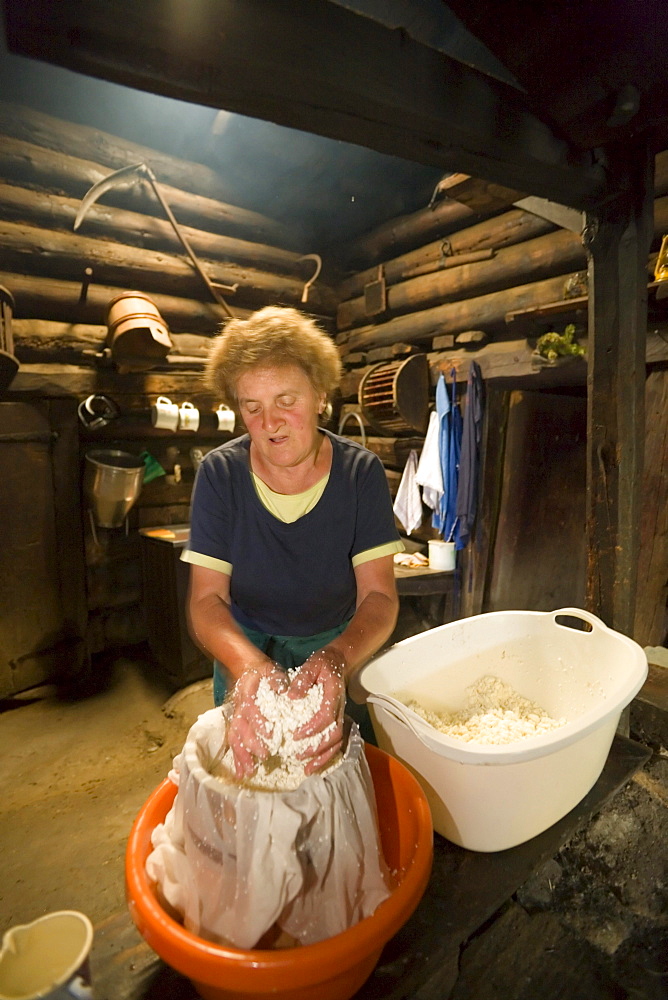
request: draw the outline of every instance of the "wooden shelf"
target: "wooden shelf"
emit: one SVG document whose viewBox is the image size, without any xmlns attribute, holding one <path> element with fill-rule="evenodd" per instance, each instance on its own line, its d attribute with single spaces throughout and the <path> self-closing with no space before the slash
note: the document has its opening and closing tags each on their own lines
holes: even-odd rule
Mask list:
<svg viewBox="0 0 668 1000">
<path fill-rule="evenodd" d="M 549 323 L 556 317 L 564 319 L 584 320 L 586 324 L 588 304 L 588 296 L 580 296 L 569 299 L 560 300 L 543 305 L 507 313 L 505 319 L 506 325 L 512 329 L 514 335 L 529 337 L 536 336 L 541 332 L 545 332 L 540 327 Z"/>
<path fill-rule="evenodd" d="M 573 321 L 587 324 L 588 295 L 553 302 L 507 313 L 505 318 L 506 326 L 512 330 L 515 336 L 535 337 L 546 331 L 543 328 L 557 318 L 563 321 Z M 668 281 L 651 281 L 647 286 L 649 302 L 662 311 L 668 307 Z"/>
</svg>

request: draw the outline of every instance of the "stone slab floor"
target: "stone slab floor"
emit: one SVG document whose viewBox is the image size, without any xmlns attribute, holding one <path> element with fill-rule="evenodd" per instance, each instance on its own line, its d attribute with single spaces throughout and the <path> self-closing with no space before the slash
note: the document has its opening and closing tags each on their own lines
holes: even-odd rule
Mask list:
<svg viewBox="0 0 668 1000">
<path fill-rule="evenodd" d="M 142 646 L 99 659 L 89 689 L 68 697 L 48 688 L 0 704 L 0 932 L 56 909 L 80 909 L 89 915 L 97 929 L 92 961 L 94 981 L 105 934 L 97 932 L 125 913 L 123 866 L 125 846 L 132 821 L 147 796 L 166 775 L 196 715 L 211 707 L 211 683 L 205 680 L 174 695 Z M 457 981 L 451 1000 L 626 1000 L 663 1000 L 668 997 L 666 891 L 666 859 L 668 855 L 668 755 L 659 745 L 650 761 L 572 843 L 528 882 L 485 927 L 462 947 Z M 95 1000 L 121 1000 L 105 993 Z"/>
</svg>

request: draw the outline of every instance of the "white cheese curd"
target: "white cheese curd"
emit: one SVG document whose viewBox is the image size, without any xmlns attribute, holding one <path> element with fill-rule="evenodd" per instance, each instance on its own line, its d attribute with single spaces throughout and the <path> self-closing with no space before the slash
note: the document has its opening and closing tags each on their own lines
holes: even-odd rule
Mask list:
<svg viewBox="0 0 668 1000">
<path fill-rule="evenodd" d="M 552 731 L 566 724 L 566 718 L 554 719 L 541 707 L 518 693 L 508 684 L 495 675 L 484 675 L 467 688 L 467 708 L 451 713 L 429 711 L 413 700 L 406 705 L 437 730 L 454 739 L 488 745 L 498 745 L 511 743 Z"/>
<path fill-rule="evenodd" d="M 297 788 L 305 778 L 304 769 L 309 760 L 298 760 L 298 755 L 321 742 L 335 727 L 333 723 L 315 737 L 299 740 L 294 740 L 294 733 L 317 713 L 321 706 L 323 695 L 323 684 L 314 684 L 302 699 L 290 699 L 287 693 L 276 693 L 264 676 L 260 681 L 255 699 L 258 709 L 267 721 L 271 732 L 266 742 L 269 750 L 268 760 L 258 763 L 255 774 L 239 782 L 234 775 L 234 759 L 232 750 L 228 748 L 221 759 L 221 767 L 215 771 L 217 777 L 254 789 L 287 791 Z M 333 769 L 341 762 L 341 755 L 337 755 L 321 774 Z M 297 671 L 288 671 L 288 680 L 292 680 Z"/>
</svg>

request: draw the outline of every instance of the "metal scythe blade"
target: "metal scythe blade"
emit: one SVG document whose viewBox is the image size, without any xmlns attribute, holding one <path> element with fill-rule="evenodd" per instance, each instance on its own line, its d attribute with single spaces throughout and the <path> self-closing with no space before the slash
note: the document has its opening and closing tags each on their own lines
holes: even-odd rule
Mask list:
<svg viewBox="0 0 668 1000">
<path fill-rule="evenodd" d="M 181 230 L 158 184 L 154 173 L 146 163 L 141 163 L 120 168 L 92 186 L 83 199 L 74 223 L 74 230 L 77 230 L 91 205 L 105 193 L 131 178 L 133 182 L 142 178 L 149 182 L 175 233 L 195 268 L 213 297 L 230 317 L 234 315 L 219 291 L 212 283 L 204 271 L 185 235 Z M 232 286 L 218 286 L 233 294 L 239 283 Z"/>
<path fill-rule="evenodd" d="M 74 232 L 78 229 L 88 210 L 101 196 L 131 178 L 133 183 L 144 177 L 145 163 L 140 163 L 118 169 L 93 185 L 83 198 L 74 223 Z"/>
</svg>

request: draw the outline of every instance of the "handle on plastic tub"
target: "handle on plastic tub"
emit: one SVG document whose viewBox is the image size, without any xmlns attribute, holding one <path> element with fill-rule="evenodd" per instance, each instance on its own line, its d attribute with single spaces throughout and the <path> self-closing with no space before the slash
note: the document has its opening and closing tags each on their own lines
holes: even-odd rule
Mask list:
<svg viewBox="0 0 668 1000">
<path fill-rule="evenodd" d="M 403 722 L 415 736 L 419 740 L 429 749 L 442 752 L 442 746 L 437 741 L 433 740 L 416 726 L 410 712 L 404 704 L 396 699 L 388 695 L 374 694 L 370 694 L 367 698 L 367 703 L 374 704 L 382 708 L 399 721 Z"/>
<path fill-rule="evenodd" d="M 591 627 L 592 631 L 597 628 L 607 631 L 607 626 L 595 615 L 585 610 L 576 608 L 562 608 L 550 613 L 556 625 L 566 628 L 571 626 L 563 625 L 557 621 L 557 617 L 567 617 L 579 619 L 588 623 Z"/>
</svg>

